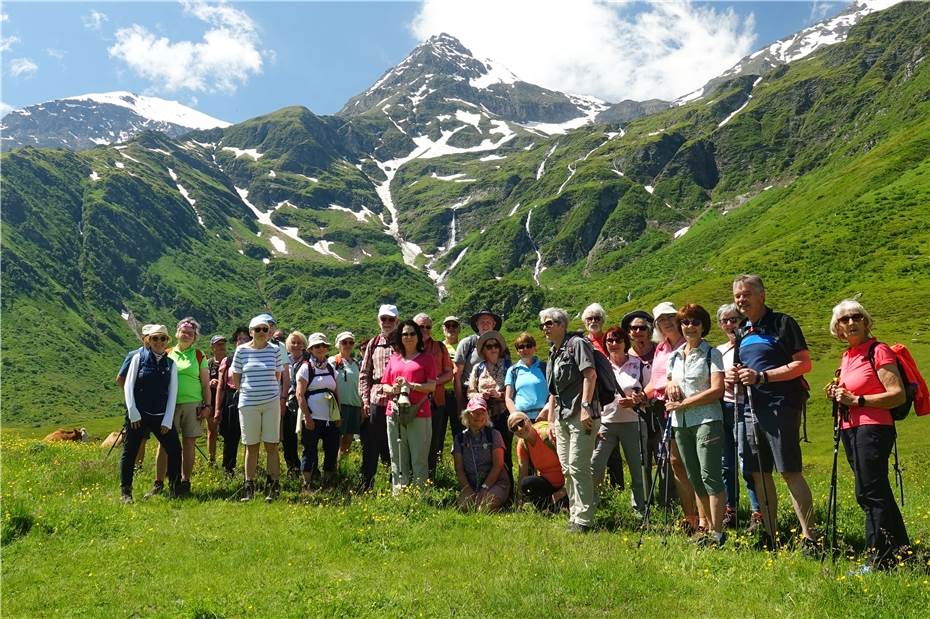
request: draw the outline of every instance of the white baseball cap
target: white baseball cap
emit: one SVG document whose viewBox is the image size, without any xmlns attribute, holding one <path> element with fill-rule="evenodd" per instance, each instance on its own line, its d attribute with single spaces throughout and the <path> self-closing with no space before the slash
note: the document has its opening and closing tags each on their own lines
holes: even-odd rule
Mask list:
<svg viewBox="0 0 930 619">
<path fill-rule="evenodd" d="M 378 317 L 389 316 L 394 318 L 398 317 L 399 313 L 396 305 L 389 304 L 385 304 L 380 306 L 378 314 Z"/>
<path fill-rule="evenodd" d="M 677 310 L 673 303 L 666 301 L 660 303 L 653 308 L 652 315 L 657 322 L 661 316 L 668 315 L 677 315 Z"/>
</svg>

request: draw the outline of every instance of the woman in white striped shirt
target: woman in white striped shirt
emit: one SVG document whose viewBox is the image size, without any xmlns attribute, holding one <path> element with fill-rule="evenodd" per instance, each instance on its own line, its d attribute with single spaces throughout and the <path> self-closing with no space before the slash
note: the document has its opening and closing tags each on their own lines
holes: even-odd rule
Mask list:
<svg viewBox="0 0 930 619">
<path fill-rule="evenodd" d="M 280 404 L 281 392 L 280 381 L 282 366 L 278 346 L 269 343 L 271 325 L 261 316 L 257 316 L 250 321 L 249 329 L 253 340 L 238 347 L 233 358 L 232 371 L 233 381 L 239 391 L 239 414 L 243 443 L 245 447 L 245 483 L 242 496 L 243 501 L 251 500 L 254 495 L 254 482 L 260 449 L 259 443 L 264 441 L 267 458 L 268 479 L 266 500 L 270 501 L 278 496 L 280 468 L 278 454 L 278 445 L 280 434 Z"/>
</svg>

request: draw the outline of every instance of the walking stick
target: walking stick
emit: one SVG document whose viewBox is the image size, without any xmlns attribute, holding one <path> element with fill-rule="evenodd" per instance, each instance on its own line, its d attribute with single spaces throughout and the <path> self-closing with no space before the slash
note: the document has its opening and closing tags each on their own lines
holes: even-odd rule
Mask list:
<svg viewBox="0 0 930 619">
<path fill-rule="evenodd" d="M 648 492 L 646 478 L 646 457 L 644 449 L 643 436 L 643 415 L 645 414 L 641 407 L 638 405 L 632 408 L 637 415 L 637 425 L 639 449 L 641 473 L 642 496 L 645 498 Z"/>
<path fill-rule="evenodd" d="M 744 386 L 745 391 L 746 403 L 751 420 L 753 430 L 752 434 L 755 444 L 755 450 L 758 470 L 762 484 L 762 491 L 764 506 L 763 521 L 775 519 L 771 524 L 771 536 L 773 545 L 776 550 L 778 546 L 777 535 L 777 514 L 771 517 L 769 509 L 770 505 L 768 493 L 768 487 L 763 470 L 761 452 L 762 435 L 759 422 L 754 408 L 752 390 L 752 386 Z"/>
<path fill-rule="evenodd" d="M 837 543 L 837 487 L 838 447 L 840 439 L 840 432 L 841 418 L 843 413 L 840 404 L 834 400 L 832 406 L 832 412 L 834 423 L 834 430 L 833 455 L 826 521 L 830 538 L 830 554 L 832 562 L 835 563 L 835 554 Z M 834 385 L 838 384 L 840 371 L 838 368 L 833 381 Z M 820 557 L 822 562 L 824 557 Z"/>
<path fill-rule="evenodd" d="M 895 436 L 893 446 L 894 462 L 893 467 L 895 472 L 896 482 L 900 492 L 901 502 L 901 506 L 903 507 L 905 503 L 904 486 L 903 475 L 902 470 L 899 465 L 896 431 L 896 427 L 894 428 Z"/>
<path fill-rule="evenodd" d="M 637 544 L 637 548 L 641 547 L 645 531 L 648 526 L 655 497 L 655 491 L 660 478 L 659 471 L 664 465 L 668 458 L 668 443 L 671 432 L 671 416 L 669 416 L 663 429 L 663 434 L 659 444 L 659 450 L 657 456 L 657 469 L 656 474 L 653 478 L 647 499 L 643 518 L 640 529 L 640 535 Z M 667 524 L 667 506 L 666 508 L 666 526 Z M 667 482 L 666 484 L 666 494 L 667 492 Z"/>
<path fill-rule="evenodd" d="M 126 423 L 124 423 L 117 438 L 110 447 L 104 459 L 107 460 L 112 452 L 116 445 L 116 444 L 120 442 L 120 438 L 124 437 L 126 429 Z M 902 506 L 903 504 L 903 498 L 902 500 Z"/>
</svg>

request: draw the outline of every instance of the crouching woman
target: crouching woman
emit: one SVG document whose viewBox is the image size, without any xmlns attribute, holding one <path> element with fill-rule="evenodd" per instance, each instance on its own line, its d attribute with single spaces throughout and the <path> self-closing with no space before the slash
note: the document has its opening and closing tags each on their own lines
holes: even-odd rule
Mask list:
<svg viewBox="0 0 930 619">
<path fill-rule="evenodd" d="M 468 404 L 461 417 L 465 429 L 454 437 L 453 446 L 453 457 L 455 469 L 461 490 L 457 500 L 458 507 L 464 510 L 475 509 L 491 512 L 498 511 L 510 495 L 510 484 L 508 476 L 504 472 L 504 441 L 499 431 L 491 427 L 487 409 L 487 404 L 481 395 L 474 395 L 469 400 Z"/>
<path fill-rule="evenodd" d="M 181 447 L 178 435 L 173 423 L 178 381 L 176 364 L 165 352 L 169 337 L 165 325 L 147 325 L 143 337 L 144 346 L 131 360 L 124 385 L 124 396 L 128 419 L 121 460 L 121 500 L 125 503 L 132 503 L 132 486 L 135 460 L 140 443 L 153 433 L 167 455 L 167 476 L 172 497 L 176 495 L 180 478 Z"/>
</svg>

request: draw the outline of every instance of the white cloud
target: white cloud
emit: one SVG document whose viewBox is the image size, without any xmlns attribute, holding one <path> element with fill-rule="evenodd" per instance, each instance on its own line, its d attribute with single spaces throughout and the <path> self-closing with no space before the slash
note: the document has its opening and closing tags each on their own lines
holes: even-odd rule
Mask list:
<svg viewBox="0 0 930 619">
<path fill-rule="evenodd" d="M 21 40 L 15 36 L 10 36 L 8 37 L 0 37 L 0 52 L 5 52 L 10 50 L 14 44 L 18 43 Z"/>
<path fill-rule="evenodd" d="M 416 36 L 423 39 L 443 31 L 457 37 L 479 58 L 487 57 L 500 62 L 526 81 L 561 91 L 593 95 L 609 100 L 660 98 L 670 100 L 696 89 L 731 66 L 751 51 L 755 37 L 753 15 L 741 19 L 733 10 L 694 5 L 690 0 L 654 1 L 644 8 L 589 0 L 567 2 L 556 0 L 473 0 L 467 3 L 452 3 L 439 0 L 425 0 L 411 26 Z"/>
<path fill-rule="evenodd" d="M 45 51 L 48 56 L 58 61 L 62 61 L 65 57 L 67 53 L 67 51 L 55 48 L 46 48 Z"/>
<path fill-rule="evenodd" d="M 9 17 L 8 14 L 0 12 L 0 22 L 4 22 L 8 21 Z"/>
<path fill-rule="evenodd" d="M 14 77 L 29 76 L 33 75 L 38 69 L 38 65 L 29 58 L 22 57 L 24 58 L 16 58 L 10 61 L 9 68 L 10 72 Z"/>
<path fill-rule="evenodd" d="M 137 24 L 115 31 L 116 43 L 108 49 L 109 55 L 123 61 L 136 73 L 168 91 L 186 90 L 205 92 L 218 91 L 232 93 L 253 74 L 261 73 L 264 55 L 258 50 L 259 40 L 256 25 L 245 12 L 223 3 L 210 5 L 198 0 L 194 1 L 182 0 L 183 11 L 210 25 L 200 41 L 172 41 L 165 37 L 157 36 L 144 27 Z"/>
<path fill-rule="evenodd" d="M 0 117 L 5 116 L 9 112 L 16 108 L 2 101 L 0 101 Z M 1 18 L 0 21 L 4 21 Z"/>
<path fill-rule="evenodd" d="M 105 22 L 109 21 L 108 17 L 105 13 L 92 9 L 90 12 L 82 17 L 84 27 L 90 30 L 100 30 Z"/>
</svg>

